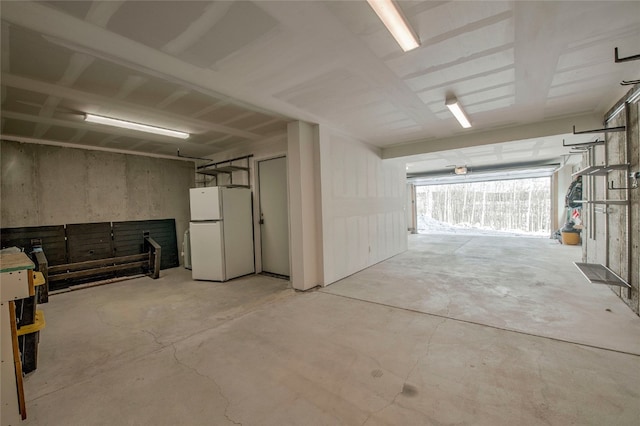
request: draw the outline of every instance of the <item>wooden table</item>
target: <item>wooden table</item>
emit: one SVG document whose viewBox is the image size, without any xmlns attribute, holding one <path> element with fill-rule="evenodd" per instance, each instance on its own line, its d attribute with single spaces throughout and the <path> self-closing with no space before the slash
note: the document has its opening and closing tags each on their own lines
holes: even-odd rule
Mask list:
<svg viewBox="0 0 640 426">
<path fill-rule="evenodd" d="M 0 421 L 2 426 L 16 425 L 26 418 L 26 411 L 22 378 L 22 368 L 18 346 L 14 301 L 35 295 L 33 270 L 35 266 L 26 254 L 22 253 L 14 254 L 0 254 L 0 338 L 2 367 L 1 374 L 1 405 L 0 410 L 1 414 Z"/>
</svg>

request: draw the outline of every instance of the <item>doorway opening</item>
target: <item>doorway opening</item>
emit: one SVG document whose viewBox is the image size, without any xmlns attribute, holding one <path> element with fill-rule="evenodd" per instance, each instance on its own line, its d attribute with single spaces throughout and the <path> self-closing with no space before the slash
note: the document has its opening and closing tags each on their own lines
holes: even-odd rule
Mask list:
<svg viewBox="0 0 640 426">
<path fill-rule="evenodd" d="M 286 157 L 279 157 L 273 159 L 258 161 L 258 168 L 259 201 L 261 254 L 262 272 L 280 278 L 286 278 L 290 277 L 289 253 L 289 234 L 288 211 L 287 180 L 287 166 Z"/>
<path fill-rule="evenodd" d="M 551 186 L 549 177 L 476 182 L 454 184 L 416 186 L 416 207 L 418 232 L 423 233 L 487 235 L 540 237 L 548 238 L 551 233 Z"/>
</svg>

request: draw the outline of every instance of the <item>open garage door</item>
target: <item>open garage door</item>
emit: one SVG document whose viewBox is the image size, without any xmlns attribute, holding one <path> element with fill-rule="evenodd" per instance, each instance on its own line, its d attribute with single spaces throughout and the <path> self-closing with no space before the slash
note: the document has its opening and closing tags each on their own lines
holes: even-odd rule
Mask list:
<svg viewBox="0 0 640 426">
<path fill-rule="evenodd" d="M 493 235 L 519 235 L 537 237 L 549 237 L 551 233 L 551 185 L 549 176 L 536 178 L 426 185 L 416 186 L 416 208 L 418 233 L 443 233 Z"/>
</svg>

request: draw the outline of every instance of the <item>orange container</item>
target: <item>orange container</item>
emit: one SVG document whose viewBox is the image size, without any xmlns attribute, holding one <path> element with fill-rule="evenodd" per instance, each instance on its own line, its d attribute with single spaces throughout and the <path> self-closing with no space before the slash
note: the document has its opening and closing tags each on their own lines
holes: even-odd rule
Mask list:
<svg viewBox="0 0 640 426">
<path fill-rule="evenodd" d="M 561 232 L 562 239 L 562 243 L 568 245 L 576 245 L 580 244 L 580 235 L 579 233 L 571 232 Z"/>
</svg>

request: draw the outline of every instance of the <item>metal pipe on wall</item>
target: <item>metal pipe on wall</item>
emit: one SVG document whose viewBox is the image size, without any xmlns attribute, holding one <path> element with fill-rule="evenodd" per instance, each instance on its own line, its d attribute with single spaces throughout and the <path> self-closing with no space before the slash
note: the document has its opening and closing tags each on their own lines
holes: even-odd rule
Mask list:
<svg viewBox="0 0 640 426">
<path fill-rule="evenodd" d="M 588 239 L 589 238 L 595 241 L 596 237 L 595 214 L 595 205 L 591 203 L 587 205 L 588 209 L 589 231 Z M 583 185 L 586 185 L 588 188 L 584 188 L 584 193 L 586 193 L 588 189 L 589 196 L 589 200 L 595 200 L 595 191 L 594 184 L 595 184 L 593 176 L 586 176 L 586 180 L 583 175 Z M 593 166 L 594 162 L 595 154 L 595 146 L 590 146 L 587 152 L 587 166 Z"/>
<path fill-rule="evenodd" d="M 604 265 L 608 268 L 610 264 L 609 260 L 610 258 L 609 254 L 610 250 L 609 233 L 609 208 L 606 202 L 609 198 L 608 197 L 608 175 L 606 175 L 605 180 L 603 200 L 605 200 L 605 204 L 604 205 L 605 209 L 604 224 L 604 235 L 605 247 L 604 251 L 605 259 Z M 609 165 L 608 156 L 609 158 L 608 151 L 610 140 L 608 133 L 605 133 L 604 156 L 604 165 L 607 166 Z"/>
<path fill-rule="evenodd" d="M 628 174 L 629 170 L 628 169 L 624 171 L 624 177 L 623 182 L 626 189 L 625 193 L 627 202 L 626 205 L 626 240 L 627 270 L 627 283 L 631 284 L 632 278 L 632 259 L 631 255 L 632 249 L 631 235 L 632 229 L 632 222 L 631 217 L 632 213 L 631 204 L 631 186 L 628 181 Z M 626 131 L 624 135 L 625 137 L 625 155 L 624 164 L 630 164 L 631 156 L 629 140 L 632 136 L 632 126 L 629 125 L 630 121 L 631 107 L 629 103 L 625 103 L 625 117 Z M 626 298 L 631 299 L 632 295 L 632 289 L 630 286 L 627 290 Z"/>
</svg>

